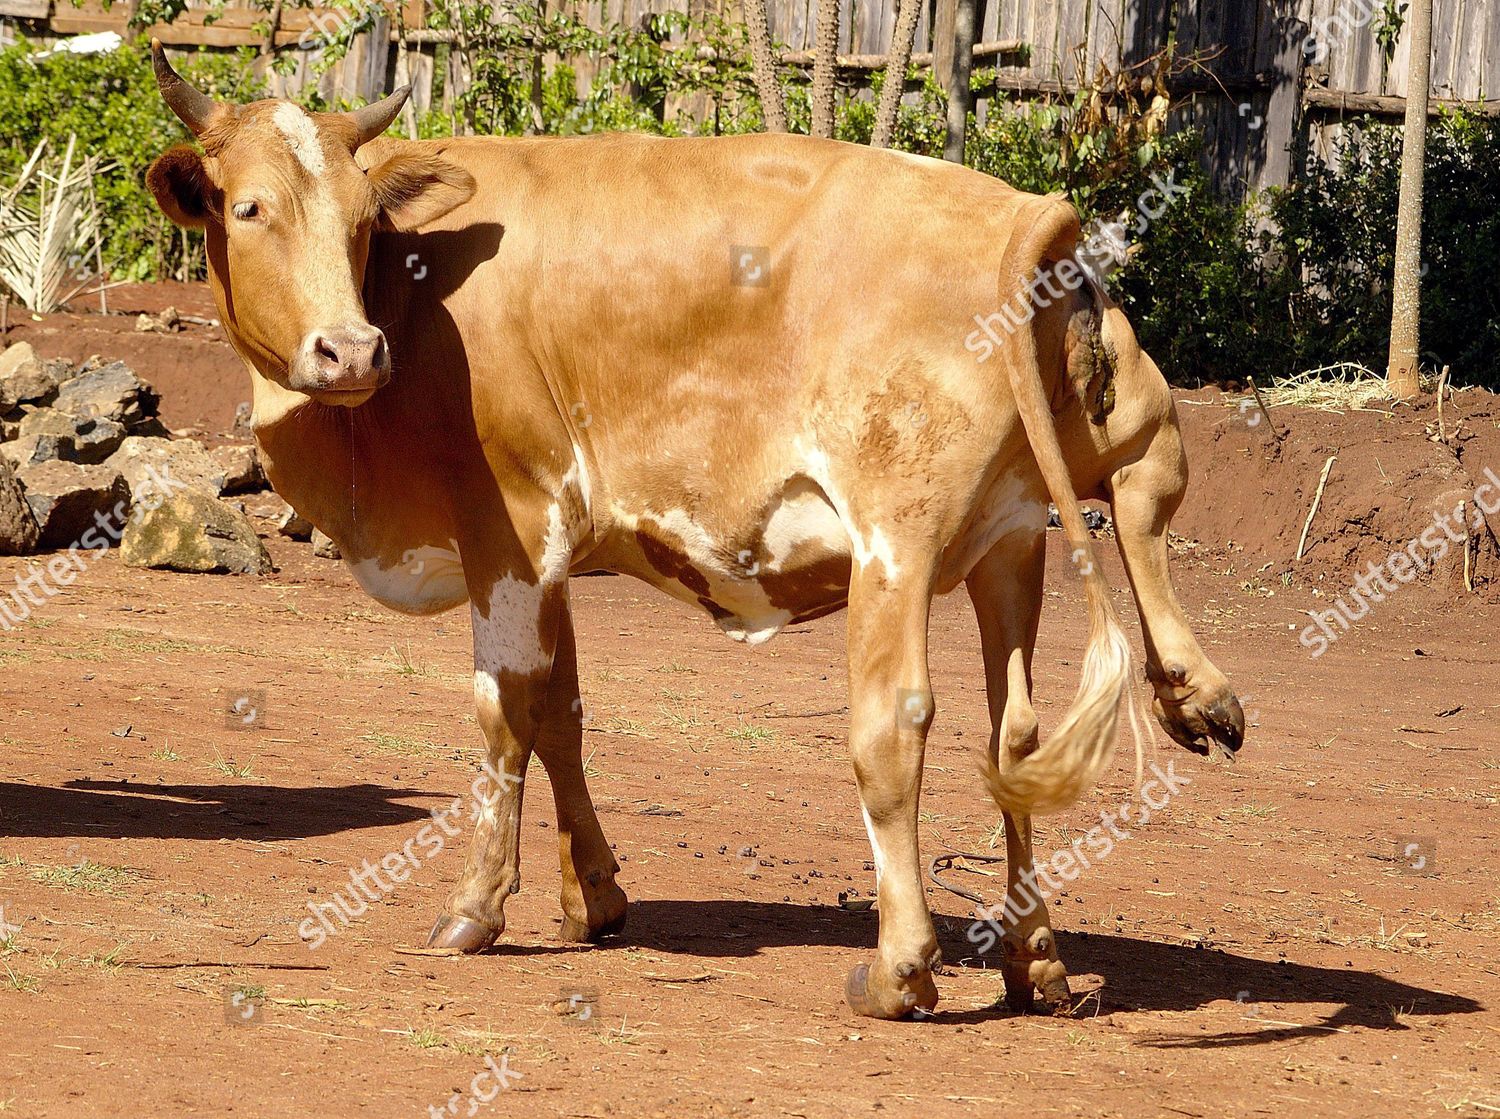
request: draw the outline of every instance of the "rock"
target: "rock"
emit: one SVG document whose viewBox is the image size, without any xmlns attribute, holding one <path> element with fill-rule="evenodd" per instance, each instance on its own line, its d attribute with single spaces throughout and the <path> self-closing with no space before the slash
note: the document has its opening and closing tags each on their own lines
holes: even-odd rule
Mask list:
<svg viewBox="0 0 1500 1119">
<path fill-rule="evenodd" d="M 86 418 L 106 418 L 130 427 L 143 422 L 155 415 L 160 396 L 122 362 L 112 362 L 104 366 L 81 373 L 64 383 L 58 391 L 54 407 L 60 411 Z"/>
<path fill-rule="evenodd" d="M 230 433 L 231 437 L 239 439 L 248 440 L 253 438 L 253 408 L 250 402 L 242 402 L 236 406 L 235 416 Z"/>
<path fill-rule="evenodd" d="M 332 539 L 314 527 L 311 533 L 310 538 L 313 545 L 314 554 L 322 558 L 337 560 L 341 558 L 341 554 L 337 546 Z"/>
<path fill-rule="evenodd" d="M 253 492 L 266 488 L 268 483 L 261 466 L 257 448 L 253 445 L 231 444 L 214 448 L 207 453 L 224 475 L 223 493 L 234 494 Z"/>
<path fill-rule="evenodd" d="M 71 459 L 73 451 L 72 438 L 46 433 L 36 433 L 28 435 L 21 435 L 15 440 L 0 444 L 0 454 L 18 469 L 58 459 Z"/>
<path fill-rule="evenodd" d="M 96 548 L 107 538 L 117 538 L 123 527 L 122 520 L 129 503 L 129 490 L 120 472 L 105 465 L 88 465 L 52 460 L 21 468 L 17 473 L 25 491 L 26 502 L 40 530 L 39 546 L 44 549 L 61 549 L 80 542 L 84 548 Z M 99 524 L 95 514 L 102 516 L 105 525 Z"/>
<path fill-rule="evenodd" d="M 38 359 L 33 347 L 29 343 L 22 341 L 9 346 L 0 353 L 0 380 L 8 379 L 24 365 L 37 363 Z"/>
<path fill-rule="evenodd" d="M 0 418 L 0 442 L 10 441 L 19 436 L 19 422 Z"/>
<path fill-rule="evenodd" d="M 132 435 L 123 440 L 119 448 L 104 461 L 106 465 L 119 471 L 125 478 L 131 492 L 136 493 L 156 476 L 166 477 L 177 483 L 211 492 L 216 495 L 224 490 L 226 474 L 199 442 L 190 439 L 172 440 L 155 436 Z"/>
<path fill-rule="evenodd" d="M 126 437 L 126 428 L 116 421 L 100 418 L 79 418 L 51 408 L 40 408 L 29 412 L 20 420 L 18 435 L 22 438 L 34 435 L 54 436 L 58 441 L 57 451 L 52 457 L 91 464 L 101 463 L 118 448 Z"/>
<path fill-rule="evenodd" d="M 291 506 L 287 505 L 276 521 L 276 527 L 279 534 L 289 538 L 301 541 L 309 541 L 316 531 L 312 523 L 300 515 Z"/>
<path fill-rule="evenodd" d="M 23 404 L 45 404 L 54 399 L 61 382 L 72 371 L 65 361 L 42 362 L 28 343 L 21 342 L 13 345 L 0 354 L 0 414 L 6 414 Z"/>
<path fill-rule="evenodd" d="M 21 555 L 29 553 L 36 547 L 40 534 L 40 530 L 25 498 L 24 491 L 8 460 L 0 457 L 0 555 Z"/>
<path fill-rule="evenodd" d="M 122 558 L 127 565 L 196 573 L 227 573 L 266 574 L 274 570 L 272 561 L 247 517 L 205 490 L 183 489 L 158 504 L 144 505 L 129 521 L 122 542 Z"/>
</svg>

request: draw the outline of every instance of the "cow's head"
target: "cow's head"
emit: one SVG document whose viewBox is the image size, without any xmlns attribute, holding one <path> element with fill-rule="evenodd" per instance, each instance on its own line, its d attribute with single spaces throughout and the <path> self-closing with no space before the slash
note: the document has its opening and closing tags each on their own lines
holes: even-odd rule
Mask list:
<svg viewBox="0 0 1500 1119">
<path fill-rule="evenodd" d="M 378 161 L 359 149 L 385 131 L 404 105 L 409 87 L 351 113 L 309 113 L 287 100 L 265 100 L 242 106 L 218 103 L 183 80 L 170 66 L 159 43 L 152 41 L 155 72 L 163 98 L 203 147 L 176 146 L 154 161 L 146 179 L 163 212 L 181 226 L 205 229 L 211 276 L 226 328 L 236 348 L 260 374 L 285 388 L 328 404 L 359 405 L 391 377 L 391 356 L 383 332 L 367 320 L 360 293 L 373 230 L 409 230 L 440 216 L 470 198 L 476 185 L 468 173 L 419 146 L 399 144 Z"/>
</svg>

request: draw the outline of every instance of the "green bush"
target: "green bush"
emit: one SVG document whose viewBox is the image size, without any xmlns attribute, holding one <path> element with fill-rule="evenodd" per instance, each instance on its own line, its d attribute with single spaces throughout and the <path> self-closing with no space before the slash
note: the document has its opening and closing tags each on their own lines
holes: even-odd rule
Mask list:
<svg viewBox="0 0 1500 1119">
<path fill-rule="evenodd" d="M 82 55 L 61 54 L 38 62 L 31 57 L 38 48 L 24 41 L 0 51 L 0 180 L 17 171 L 44 136 L 59 153 L 74 133 L 80 150 L 99 155 L 115 167 L 97 179 L 98 202 L 105 217 L 105 263 L 115 279 L 140 280 L 175 276 L 192 259 L 191 241 L 161 215 L 143 181 L 149 163 L 171 145 L 188 139 L 188 135 L 157 93 L 146 42 L 142 40 L 106 54 Z M 245 99 L 262 94 L 246 77 L 250 69 L 243 58 L 205 55 L 193 59 L 183 70 L 201 88 L 226 98 Z"/>
<path fill-rule="evenodd" d="M 1298 364 L 1304 369 L 1350 359 L 1383 370 L 1387 356 L 1401 145 L 1400 127 L 1367 119 L 1348 124 L 1330 160 L 1312 159 L 1302 181 L 1270 195 L 1269 212 L 1280 233 L 1272 243 L 1290 297 L 1286 311 L 1293 322 Z M 1423 366 L 1435 370 L 1450 364 L 1454 381 L 1500 388 L 1500 288 L 1493 277 L 1500 250 L 1500 119 L 1452 113 L 1429 124 L 1424 174 L 1423 255 L 1427 272 L 1422 283 L 1421 345 Z"/>
</svg>

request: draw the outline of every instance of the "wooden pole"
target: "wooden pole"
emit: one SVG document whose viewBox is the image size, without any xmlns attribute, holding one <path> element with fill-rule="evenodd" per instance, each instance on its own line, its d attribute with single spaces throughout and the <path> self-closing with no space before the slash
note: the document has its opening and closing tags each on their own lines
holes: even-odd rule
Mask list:
<svg viewBox="0 0 1500 1119">
<path fill-rule="evenodd" d="M 969 87 L 973 60 L 972 46 L 975 38 L 975 0 L 954 0 L 952 65 L 947 88 L 947 114 L 944 159 L 961 164 L 964 160 L 967 120 L 972 99 Z"/>
<path fill-rule="evenodd" d="M 776 57 L 770 33 L 766 0 L 745 0 L 745 13 L 752 57 L 752 74 L 762 108 L 766 131 L 783 133 L 788 130 L 785 106 L 777 75 Z"/>
<path fill-rule="evenodd" d="M 915 32 L 922 8 L 921 0 L 897 0 L 897 13 L 880 100 L 877 108 L 871 143 L 874 147 L 885 148 L 890 145 L 898 118 L 900 104 L 905 88 L 906 71 L 910 61 Z"/>
<path fill-rule="evenodd" d="M 834 133 L 836 106 L 835 70 L 839 40 L 840 0 L 818 0 L 816 19 L 816 54 L 814 60 L 811 94 L 811 135 L 830 139 Z"/>
<path fill-rule="evenodd" d="M 1408 25 L 1411 37 L 1392 290 L 1392 312 L 1387 377 L 1389 390 L 1396 399 L 1411 399 L 1419 393 L 1419 337 L 1421 304 L 1420 281 L 1426 126 L 1430 75 L 1432 0 L 1414 0 Z"/>
</svg>

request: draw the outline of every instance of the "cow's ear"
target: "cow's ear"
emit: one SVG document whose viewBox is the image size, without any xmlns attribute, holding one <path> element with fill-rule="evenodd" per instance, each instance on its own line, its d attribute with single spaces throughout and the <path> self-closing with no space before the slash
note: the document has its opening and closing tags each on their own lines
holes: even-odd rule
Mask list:
<svg viewBox="0 0 1500 1119">
<path fill-rule="evenodd" d="M 184 227 L 200 228 L 212 221 L 221 221 L 223 192 L 214 184 L 201 154 L 185 144 L 168 150 L 150 166 L 146 178 L 148 186 L 162 211 L 174 222 Z"/>
<path fill-rule="evenodd" d="M 433 153 L 419 150 L 398 152 L 370 169 L 367 176 L 380 205 L 380 228 L 397 231 L 411 231 L 446 214 L 472 197 L 476 188 L 475 180 L 468 172 Z"/>
</svg>

